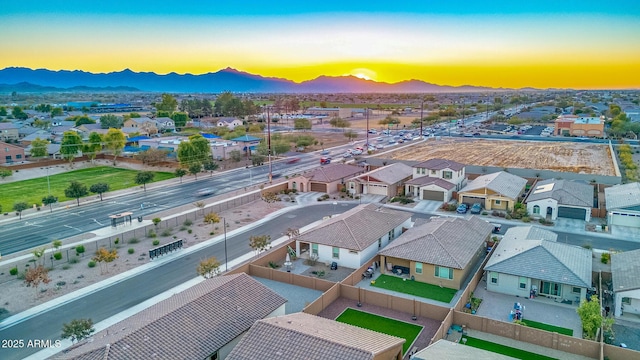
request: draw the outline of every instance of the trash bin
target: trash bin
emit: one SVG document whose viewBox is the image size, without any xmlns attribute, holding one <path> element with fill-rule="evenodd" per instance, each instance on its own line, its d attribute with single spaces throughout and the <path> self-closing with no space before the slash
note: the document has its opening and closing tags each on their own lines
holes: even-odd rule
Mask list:
<svg viewBox="0 0 640 360">
<path fill-rule="evenodd" d="M 138 218 L 138 222 L 142 222 L 143 221 L 143 217 L 142 216 L 138 216 L 137 220 Z"/>
</svg>

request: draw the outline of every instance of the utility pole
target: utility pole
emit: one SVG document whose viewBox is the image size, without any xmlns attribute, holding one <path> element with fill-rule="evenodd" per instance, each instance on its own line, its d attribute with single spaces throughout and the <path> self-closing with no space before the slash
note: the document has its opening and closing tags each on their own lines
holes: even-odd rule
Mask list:
<svg viewBox="0 0 640 360">
<path fill-rule="evenodd" d="M 272 183 L 272 171 L 271 150 L 271 143 L 270 122 L 270 110 L 268 105 L 267 108 L 267 119 L 268 139 L 268 157 L 269 171 L 269 175 L 268 179 L 270 184 Z"/>
<path fill-rule="evenodd" d="M 424 96 L 421 103 L 420 120 L 420 138 L 422 138 L 424 134 L 423 133 L 423 114 L 424 100 Z"/>
<path fill-rule="evenodd" d="M 366 142 L 367 150 L 368 152 L 369 142 L 369 109 L 367 108 L 365 108 L 366 122 Z"/>
<path fill-rule="evenodd" d="M 226 226 L 226 220 L 223 216 L 223 224 L 224 238 L 224 242 L 225 260 L 225 272 L 229 271 L 228 270 L 228 264 L 227 249 L 227 245 Z"/>
</svg>

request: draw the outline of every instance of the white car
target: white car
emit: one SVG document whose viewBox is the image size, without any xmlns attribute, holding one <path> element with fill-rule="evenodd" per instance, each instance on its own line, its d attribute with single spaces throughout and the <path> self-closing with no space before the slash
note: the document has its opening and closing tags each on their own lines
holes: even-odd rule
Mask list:
<svg viewBox="0 0 640 360">
<path fill-rule="evenodd" d="M 383 149 L 384 147 L 384 145 L 382 144 L 377 144 L 376 147 L 376 149 Z"/>
<path fill-rule="evenodd" d="M 364 152 L 363 151 L 358 149 L 355 149 L 351 151 L 351 154 L 356 155 L 360 155 Z"/>
</svg>

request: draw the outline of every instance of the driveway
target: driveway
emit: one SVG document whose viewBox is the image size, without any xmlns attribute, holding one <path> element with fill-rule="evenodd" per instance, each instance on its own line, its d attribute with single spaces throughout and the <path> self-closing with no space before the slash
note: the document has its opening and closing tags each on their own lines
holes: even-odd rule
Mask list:
<svg viewBox="0 0 640 360">
<path fill-rule="evenodd" d="M 483 279 L 474 292 L 474 296 L 483 299 L 476 315 L 507 322 L 509 318 L 510 311 L 514 309 L 514 303 L 518 302 L 524 305 L 523 316 L 525 320 L 528 319 L 547 324 L 573 329 L 574 337 L 581 338 L 582 332 L 581 322 L 576 311 L 577 307 L 562 304 L 548 303 L 543 300 L 531 300 L 527 298 L 519 297 L 491 292 L 485 289 L 486 283 Z"/>
</svg>

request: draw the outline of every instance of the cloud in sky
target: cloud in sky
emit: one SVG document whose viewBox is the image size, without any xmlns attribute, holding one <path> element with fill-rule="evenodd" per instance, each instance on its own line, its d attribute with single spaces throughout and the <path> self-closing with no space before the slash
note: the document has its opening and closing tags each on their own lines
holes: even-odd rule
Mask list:
<svg viewBox="0 0 640 360">
<path fill-rule="evenodd" d="M 329 0 L 313 7 L 307 3 L 292 5 L 287 1 L 230 3 L 218 4 L 188 1 L 169 4 L 146 1 L 127 2 L 121 1 L 109 2 L 51 1 L 44 3 L 27 0 L 8 4 L 1 15 L 0 45 L 3 49 L 0 67 L 15 66 L 57 69 L 78 69 L 97 72 L 107 72 L 129 68 L 136 71 L 195 73 L 213 72 L 229 66 L 250 72 L 302 81 L 322 75 L 364 75 L 378 81 L 395 82 L 414 78 L 439 84 L 462 85 L 606 88 L 640 87 L 640 10 L 640 2 L 629 1 L 597 2 L 564 1 L 559 4 L 546 1 L 522 3 L 500 1 L 480 6 L 474 1 L 449 4 L 422 2 L 413 8 L 385 2 L 336 2 Z"/>
</svg>

